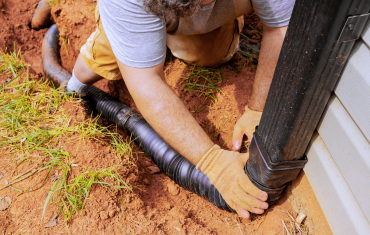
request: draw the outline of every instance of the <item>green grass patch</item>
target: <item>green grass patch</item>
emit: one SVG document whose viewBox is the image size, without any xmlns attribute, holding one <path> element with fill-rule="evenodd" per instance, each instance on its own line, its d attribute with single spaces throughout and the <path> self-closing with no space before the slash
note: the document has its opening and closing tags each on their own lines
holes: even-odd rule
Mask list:
<svg viewBox="0 0 370 235">
<path fill-rule="evenodd" d="M 99 185 L 108 189 L 108 190 L 117 189 L 122 189 L 126 188 L 132 191 L 131 189 L 120 176 L 119 171 L 124 166 L 114 166 L 107 168 L 98 170 L 89 168 L 86 168 L 86 173 L 81 174 L 68 181 L 68 176 L 71 166 L 66 164 L 60 163 L 63 168 L 63 174 L 54 184 L 45 202 L 43 214 L 44 214 L 48 203 L 51 200 L 58 204 L 64 217 L 67 221 L 71 218 L 73 214 L 84 208 L 89 195 L 94 186 Z"/>
<path fill-rule="evenodd" d="M 62 145 L 66 143 L 83 142 L 94 140 L 108 146 L 117 157 L 129 156 L 132 160 L 132 141 L 126 141 L 122 136 L 115 132 L 111 132 L 108 127 L 98 125 L 99 116 L 95 118 L 87 118 L 82 121 L 75 121 L 65 112 L 63 105 L 67 102 L 79 107 L 81 100 L 72 98 L 59 90 L 52 87 L 48 80 L 31 80 L 28 73 L 29 65 L 25 63 L 20 52 L 6 53 L 0 50 L 0 80 L 8 79 L 1 85 L 0 98 L 0 156 L 7 156 L 9 163 L 3 166 L 12 166 L 13 174 L 19 171 L 23 171 L 15 176 L 6 184 L 0 185 L 1 190 L 9 187 L 20 192 L 18 195 L 35 191 L 43 187 L 55 171 L 60 172 L 56 178 L 45 202 L 42 220 L 49 201 L 60 206 L 60 210 L 67 222 L 72 215 L 83 208 L 93 187 L 99 185 L 111 189 L 117 189 L 130 188 L 121 177 L 119 169 L 125 166 L 113 166 L 102 169 L 93 169 L 81 166 L 86 172 L 71 178 L 74 158 L 73 154 L 63 149 Z M 17 188 L 17 183 L 30 178 L 40 173 L 44 177 L 41 183 L 32 189 L 25 189 Z"/>
<path fill-rule="evenodd" d="M 226 80 L 221 74 L 221 70 L 210 68 L 202 67 L 194 65 L 194 66 L 189 67 L 189 72 L 186 77 L 184 81 L 186 85 L 183 91 L 191 91 L 196 92 L 200 94 L 206 98 L 217 102 L 216 94 L 223 91 L 217 86 L 223 81 Z"/>
</svg>

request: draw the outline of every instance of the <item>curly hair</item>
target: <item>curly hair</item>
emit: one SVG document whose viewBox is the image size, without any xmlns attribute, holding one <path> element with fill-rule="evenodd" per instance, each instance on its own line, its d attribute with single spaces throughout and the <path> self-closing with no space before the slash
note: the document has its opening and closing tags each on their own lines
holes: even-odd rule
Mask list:
<svg viewBox="0 0 370 235">
<path fill-rule="evenodd" d="M 200 8 L 202 1 L 203 0 L 142 0 L 147 11 L 152 13 L 160 17 L 167 17 L 172 18 L 188 16 L 193 14 Z"/>
</svg>

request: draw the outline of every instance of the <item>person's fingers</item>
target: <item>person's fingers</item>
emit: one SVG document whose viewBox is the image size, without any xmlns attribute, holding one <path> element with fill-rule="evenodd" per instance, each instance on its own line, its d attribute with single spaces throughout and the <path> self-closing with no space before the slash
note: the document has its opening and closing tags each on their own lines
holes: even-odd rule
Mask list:
<svg viewBox="0 0 370 235">
<path fill-rule="evenodd" d="M 260 200 L 248 194 L 248 192 L 245 192 L 243 189 L 239 188 L 234 191 L 238 198 L 242 201 L 246 203 L 251 208 L 255 208 L 264 210 L 268 208 L 269 206 L 270 205 L 266 202 Z M 245 209 L 249 209 L 247 208 L 245 207 Z"/>
<path fill-rule="evenodd" d="M 247 175 L 244 175 L 238 179 L 238 183 L 241 188 L 246 192 L 252 196 L 259 199 L 263 201 L 267 200 L 267 194 L 258 188 L 250 181 Z M 266 199 L 264 195 L 266 194 Z M 262 196 L 261 195 L 262 192 Z"/>
<path fill-rule="evenodd" d="M 259 208 L 252 207 L 250 208 L 250 212 L 251 212 L 255 214 L 263 214 L 264 212 L 264 210 Z"/>
<path fill-rule="evenodd" d="M 237 198 L 243 203 L 236 203 L 238 204 L 243 208 L 249 210 L 249 208 L 254 207 L 259 207 L 260 203 L 254 199 L 254 198 L 241 188 L 237 187 L 238 188 L 235 188 L 233 192 L 235 196 L 233 196 Z M 233 198 L 233 199 L 237 200 L 234 198 Z"/>
<path fill-rule="evenodd" d="M 256 205 L 257 203 L 257 208 L 262 209 L 268 209 L 269 205 L 268 203 L 260 200 L 256 198 L 253 198 L 253 200 L 255 200 Z"/>
<path fill-rule="evenodd" d="M 232 200 L 235 205 L 239 205 L 242 209 L 244 209 L 248 211 L 251 211 L 249 210 L 253 207 L 251 206 L 244 201 L 240 200 L 237 196 L 233 196 L 235 197 L 232 197 Z"/>
<path fill-rule="evenodd" d="M 234 203 L 236 208 L 236 210 L 239 216 L 243 218 L 248 219 L 250 217 L 250 213 L 246 210 L 241 207 L 237 204 Z"/>
<path fill-rule="evenodd" d="M 242 143 L 242 141 L 244 133 L 242 126 L 237 123 L 236 124 L 234 128 L 232 141 L 233 143 L 233 150 L 237 151 L 240 150 Z"/>
<path fill-rule="evenodd" d="M 262 191 L 260 191 L 260 193 L 257 198 L 263 201 L 266 201 L 268 198 L 268 194 L 266 192 Z"/>
<path fill-rule="evenodd" d="M 234 203 L 236 210 L 236 211 L 240 217 L 241 217 L 245 219 L 249 219 L 249 218 L 251 215 L 248 211 L 244 209 L 240 206 L 239 205 Z"/>
</svg>

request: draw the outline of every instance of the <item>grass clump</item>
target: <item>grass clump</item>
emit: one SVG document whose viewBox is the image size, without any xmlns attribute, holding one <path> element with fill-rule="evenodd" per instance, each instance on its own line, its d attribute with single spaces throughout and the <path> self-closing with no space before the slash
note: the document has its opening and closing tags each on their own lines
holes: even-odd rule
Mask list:
<svg viewBox="0 0 370 235">
<path fill-rule="evenodd" d="M 227 80 L 221 75 L 221 71 L 217 69 L 201 67 L 195 65 L 190 68 L 187 76 L 184 81 L 186 85 L 184 91 L 191 91 L 199 93 L 206 98 L 217 102 L 216 94 L 222 91 L 218 86 L 221 81 Z"/>
<path fill-rule="evenodd" d="M 63 170 L 63 174 L 54 184 L 51 191 L 48 196 L 45 202 L 44 213 L 49 200 L 55 201 L 60 207 L 62 213 L 65 219 L 68 220 L 72 217 L 73 214 L 84 208 L 89 195 L 91 191 L 94 186 L 99 185 L 108 189 L 108 190 L 117 189 L 122 189 L 126 188 L 132 191 L 131 189 L 120 176 L 119 171 L 123 166 L 116 165 L 108 168 L 98 170 L 89 168 L 86 168 L 86 172 L 77 176 L 72 179 L 68 181 L 68 174 L 71 170 Z M 71 166 L 62 165 L 70 169 Z"/>
<path fill-rule="evenodd" d="M 128 142 L 115 132 L 111 132 L 108 128 L 98 124 L 99 116 L 95 118 L 86 118 L 81 121 L 74 121 L 70 115 L 66 114 L 63 106 L 67 101 L 74 106 L 80 106 L 81 100 L 71 98 L 64 93 L 50 86 L 50 82 L 42 79 L 38 81 L 31 80 L 29 74 L 29 65 L 25 63 L 20 52 L 6 53 L 0 50 L 0 81 L 6 81 L 1 84 L 0 99 L 0 156 L 8 158 L 9 163 L 0 167 L 10 166 L 13 170 L 13 176 L 22 167 L 22 172 L 15 176 L 6 184 L 0 185 L 1 190 L 9 187 L 20 192 L 18 195 L 35 191 L 44 186 L 53 172 L 58 172 L 45 202 L 42 220 L 49 201 L 59 205 L 66 221 L 79 210 L 84 208 L 90 192 L 96 184 L 107 188 L 116 189 L 130 188 L 121 177 L 119 169 L 125 166 L 116 166 L 100 169 L 96 169 L 80 166 L 86 172 L 72 178 L 72 169 L 75 158 L 72 153 L 64 150 L 62 145 L 68 143 L 77 143 L 95 140 L 109 147 L 118 157 L 131 156 L 132 152 L 131 146 L 132 142 Z M 41 183 L 31 189 L 20 189 L 16 184 L 38 174 L 43 177 Z"/>
<path fill-rule="evenodd" d="M 297 214 L 293 212 L 290 212 L 286 211 L 284 212 L 288 215 L 286 217 L 282 222 L 284 228 L 282 234 L 285 235 L 297 235 L 295 234 L 304 235 L 308 235 L 308 227 L 303 224 L 302 221 L 297 221 L 298 219 Z"/>
</svg>

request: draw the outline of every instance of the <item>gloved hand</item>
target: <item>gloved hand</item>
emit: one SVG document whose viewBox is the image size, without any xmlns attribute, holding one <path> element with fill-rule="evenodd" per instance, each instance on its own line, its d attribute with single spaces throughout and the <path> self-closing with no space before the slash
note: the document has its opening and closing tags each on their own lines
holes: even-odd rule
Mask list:
<svg viewBox="0 0 370 235">
<path fill-rule="evenodd" d="M 235 125 L 233 135 L 233 149 L 236 150 L 240 150 L 242 144 L 243 134 L 247 135 L 249 140 L 252 140 L 253 134 L 255 130 L 255 127 L 260 124 L 259 123 L 262 115 L 262 112 L 256 111 L 249 109 L 247 105 L 245 108 L 245 112 Z"/>
<path fill-rule="evenodd" d="M 246 161 L 249 157 L 249 154 L 245 153 L 244 154 L 236 152 L 223 150 L 218 145 L 214 145 L 211 149 L 206 152 L 197 165 L 196 168 L 206 174 L 210 180 L 210 181 L 219 191 L 230 207 L 236 210 L 241 217 L 248 218 L 249 214 L 246 210 L 258 214 L 262 214 L 268 207 L 267 202 L 263 202 L 267 200 L 267 194 L 259 189 L 250 181 L 243 168 Z"/>
</svg>

